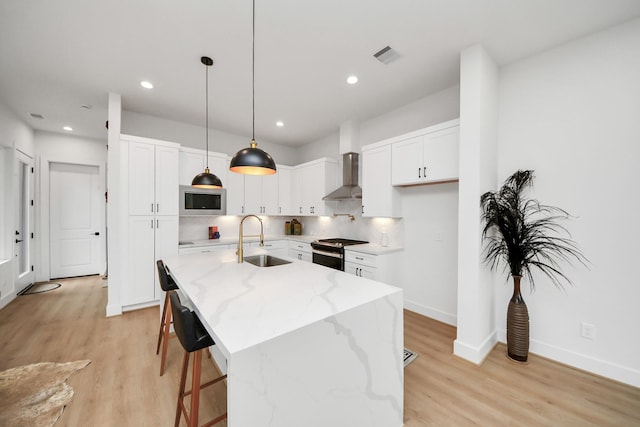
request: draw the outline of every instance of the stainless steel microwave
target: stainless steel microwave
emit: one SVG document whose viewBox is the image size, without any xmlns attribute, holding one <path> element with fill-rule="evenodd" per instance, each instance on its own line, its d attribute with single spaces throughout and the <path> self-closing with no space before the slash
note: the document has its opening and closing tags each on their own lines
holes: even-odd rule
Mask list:
<svg viewBox="0 0 640 427">
<path fill-rule="evenodd" d="M 222 188 L 218 189 L 206 189 L 196 188 L 189 186 L 180 186 L 180 202 L 179 215 L 183 216 L 202 215 L 226 215 L 226 189 Z"/>
</svg>

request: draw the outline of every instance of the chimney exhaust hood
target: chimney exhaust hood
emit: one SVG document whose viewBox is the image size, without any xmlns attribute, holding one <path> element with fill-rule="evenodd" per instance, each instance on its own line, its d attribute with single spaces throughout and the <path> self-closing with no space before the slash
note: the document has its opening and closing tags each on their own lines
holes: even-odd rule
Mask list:
<svg viewBox="0 0 640 427">
<path fill-rule="evenodd" d="M 322 200 L 349 200 L 362 199 L 362 190 L 358 183 L 359 154 L 354 152 L 343 153 L 343 185 L 337 189 L 325 196 Z"/>
</svg>

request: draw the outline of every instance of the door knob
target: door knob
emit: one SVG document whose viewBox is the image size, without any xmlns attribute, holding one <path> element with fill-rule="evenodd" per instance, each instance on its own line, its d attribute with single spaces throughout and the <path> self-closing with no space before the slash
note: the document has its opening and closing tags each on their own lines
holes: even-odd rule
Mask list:
<svg viewBox="0 0 640 427">
<path fill-rule="evenodd" d="M 95 237 L 96 236 L 99 236 L 101 234 L 98 232 L 94 232 Z"/>
</svg>

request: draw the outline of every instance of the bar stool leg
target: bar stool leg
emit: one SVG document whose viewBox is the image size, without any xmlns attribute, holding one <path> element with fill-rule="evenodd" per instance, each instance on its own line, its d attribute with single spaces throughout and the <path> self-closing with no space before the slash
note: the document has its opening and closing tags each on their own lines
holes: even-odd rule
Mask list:
<svg viewBox="0 0 640 427">
<path fill-rule="evenodd" d="M 196 350 L 193 355 L 192 376 L 191 403 L 191 409 L 190 413 L 191 423 L 191 427 L 198 427 L 199 409 L 199 401 L 201 386 L 201 370 L 202 354 L 202 350 Z"/>
<path fill-rule="evenodd" d="M 170 306 L 171 304 L 170 300 L 167 300 L 165 304 L 165 309 L 168 304 L 169 308 L 166 311 L 166 316 L 164 319 L 164 324 L 163 339 L 161 361 L 160 372 L 160 376 L 162 376 L 164 372 L 164 368 L 166 360 L 166 357 L 168 346 L 169 337 L 172 314 Z"/>
<path fill-rule="evenodd" d="M 163 338 L 164 326 L 166 321 L 167 313 L 168 310 L 169 296 L 168 292 L 165 292 L 165 297 L 163 309 L 159 331 L 156 354 L 159 354 L 159 351 L 161 343 Z"/>
<path fill-rule="evenodd" d="M 183 411 L 183 400 L 187 373 L 190 354 L 187 352 L 185 352 L 183 357 L 182 370 L 177 403 L 177 408 L 175 420 L 175 427 L 179 427 L 180 422 L 180 418 Z M 189 419 L 185 417 L 189 424 Z"/>
</svg>

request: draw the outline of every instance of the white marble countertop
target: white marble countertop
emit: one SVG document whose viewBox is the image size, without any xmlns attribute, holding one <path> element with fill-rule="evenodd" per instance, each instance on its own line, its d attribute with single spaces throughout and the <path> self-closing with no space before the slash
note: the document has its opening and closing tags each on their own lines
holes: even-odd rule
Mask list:
<svg viewBox="0 0 640 427">
<path fill-rule="evenodd" d="M 376 255 L 380 255 L 402 251 L 403 251 L 403 248 L 398 246 L 382 246 L 378 244 L 372 243 L 362 244 L 347 246 L 345 247 L 345 251 L 359 252 L 364 253 Z"/>
<path fill-rule="evenodd" d="M 191 240 L 187 242 L 180 242 L 179 247 L 182 248 L 190 248 L 223 245 L 231 244 L 236 245 L 238 241 L 238 236 L 233 236 L 231 237 L 222 237 L 218 239 Z M 299 241 L 307 243 L 311 243 L 318 238 L 317 236 L 303 235 L 265 235 L 265 241 L 284 240 L 288 240 Z M 243 239 L 245 243 L 256 242 L 260 240 L 256 237 L 245 237 Z"/>
<path fill-rule="evenodd" d="M 350 246 L 345 247 L 346 250 L 371 254 L 379 255 L 401 251 L 404 249 L 399 246 L 384 246 L 374 243 L 369 243 Z M 179 245 L 180 248 L 190 248 L 211 246 L 224 245 L 236 245 L 238 241 L 237 236 L 225 237 L 217 239 L 193 240 Z M 265 235 L 265 241 L 283 240 L 290 241 L 298 241 L 306 243 L 310 243 L 323 237 L 307 235 Z M 245 243 L 256 242 L 260 240 L 256 237 L 248 237 L 243 239 Z"/>
<path fill-rule="evenodd" d="M 212 252 L 167 257 L 164 261 L 181 290 L 189 299 L 226 358 L 232 354 L 364 304 L 403 291 L 399 288 L 307 262 L 285 257 L 291 263 L 272 267 L 258 267 L 246 262 L 238 264 L 234 248 Z M 264 252 L 264 248 L 245 248 L 245 256 Z"/>
</svg>

